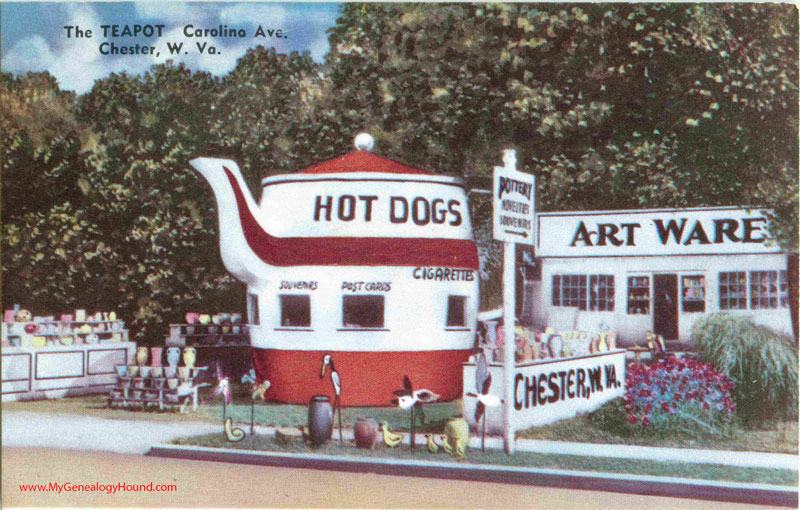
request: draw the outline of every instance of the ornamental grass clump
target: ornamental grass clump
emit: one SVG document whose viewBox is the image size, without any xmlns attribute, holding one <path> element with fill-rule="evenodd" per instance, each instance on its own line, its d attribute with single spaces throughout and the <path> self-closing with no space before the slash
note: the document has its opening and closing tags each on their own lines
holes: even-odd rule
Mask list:
<svg viewBox="0 0 800 510">
<path fill-rule="evenodd" d="M 702 360 L 713 364 L 716 370 L 734 380 L 736 384 L 733 397 L 738 406 L 737 416 L 745 426 L 761 426 L 781 420 L 794 421 L 798 416 L 798 349 L 792 338 L 781 334 L 765 326 L 757 324 L 747 317 L 737 317 L 725 314 L 713 314 L 695 323 L 692 338 Z"/>
<path fill-rule="evenodd" d="M 637 363 L 628 364 L 626 379 L 626 393 L 622 400 L 628 431 L 634 434 L 663 433 L 691 437 L 730 435 L 736 405 L 731 397 L 732 381 L 725 376 L 716 372 L 710 364 L 703 364 L 692 358 L 680 359 L 674 356 L 647 366 Z"/>
</svg>

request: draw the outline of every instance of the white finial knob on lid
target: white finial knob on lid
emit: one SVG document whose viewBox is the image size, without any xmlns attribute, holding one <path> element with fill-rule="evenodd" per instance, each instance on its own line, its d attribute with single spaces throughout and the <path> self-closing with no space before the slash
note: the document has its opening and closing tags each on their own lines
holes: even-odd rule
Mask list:
<svg viewBox="0 0 800 510">
<path fill-rule="evenodd" d="M 355 139 L 354 144 L 357 150 L 366 151 L 371 151 L 374 146 L 374 138 L 370 134 L 366 133 L 359 133 Z"/>
</svg>

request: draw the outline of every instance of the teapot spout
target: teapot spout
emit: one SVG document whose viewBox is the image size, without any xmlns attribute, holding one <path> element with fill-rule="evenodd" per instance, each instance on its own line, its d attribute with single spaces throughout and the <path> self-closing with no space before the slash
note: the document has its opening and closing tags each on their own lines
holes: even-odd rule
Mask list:
<svg viewBox="0 0 800 510">
<path fill-rule="evenodd" d="M 200 157 L 190 161 L 191 166 L 197 170 L 211 185 L 216 200 L 218 211 L 220 249 L 223 262 L 227 270 L 235 277 L 249 286 L 259 286 L 259 282 L 263 283 L 264 275 L 275 269 L 263 261 L 254 251 L 248 239 L 256 235 L 264 236 L 266 232 L 259 219 L 258 208 L 245 183 L 238 165 L 233 160 Z"/>
</svg>

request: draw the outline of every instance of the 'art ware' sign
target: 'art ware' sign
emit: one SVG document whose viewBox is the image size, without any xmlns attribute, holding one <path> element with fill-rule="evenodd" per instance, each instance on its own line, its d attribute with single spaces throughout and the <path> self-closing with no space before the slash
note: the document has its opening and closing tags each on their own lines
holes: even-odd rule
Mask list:
<svg viewBox="0 0 800 510">
<path fill-rule="evenodd" d="M 537 256 L 545 257 L 641 256 L 744 254 L 778 253 L 780 249 L 776 244 L 769 242 L 767 217 L 759 210 L 727 207 L 723 208 L 615 211 L 601 211 L 542 213 L 537 214 L 538 235 L 536 249 Z"/>
</svg>

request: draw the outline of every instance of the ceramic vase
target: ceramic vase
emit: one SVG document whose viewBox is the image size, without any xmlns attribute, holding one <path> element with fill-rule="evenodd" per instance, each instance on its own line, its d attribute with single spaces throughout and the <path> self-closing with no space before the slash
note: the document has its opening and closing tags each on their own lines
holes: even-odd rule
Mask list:
<svg viewBox="0 0 800 510">
<path fill-rule="evenodd" d="M 459 450 L 464 451 L 469 443 L 469 428 L 466 420 L 462 417 L 449 419 L 445 426 L 444 432 L 450 445 L 456 448 L 456 443 Z"/>
<path fill-rule="evenodd" d="M 196 349 L 192 347 L 185 347 L 183 351 L 183 359 L 184 365 L 188 368 L 193 368 L 195 363 L 196 355 Z"/>
<path fill-rule="evenodd" d="M 169 367 L 176 368 L 180 360 L 180 356 L 181 352 L 180 348 L 176 347 L 168 347 L 167 350 L 167 362 Z"/>
<path fill-rule="evenodd" d="M 162 367 L 162 353 L 163 347 L 152 347 L 150 351 L 151 353 L 151 366 L 156 367 Z"/>
<path fill-rule="evenodd" d="M 139 366 L 147 364 L 148 354 L 148 347 L 138 347 L 136 355 L 136 361 Z"/>
<path fill-rule="evenodd" d="M 312 398 L 309 404 L 308 421 L 308 429 L 311 442 L 315 445 L 320 445 L 331 438 L 333 430 L 333 411 L 329 397 L 318 395 Z"/>
<path fill-rule="evenodd" d="M 373 449 L 378 439 L 378 427 L 376 421 L 370 418 L 363 418 L 359 417 L 354 426 L 354 435 L 357 448 Z"/>
</svg>

